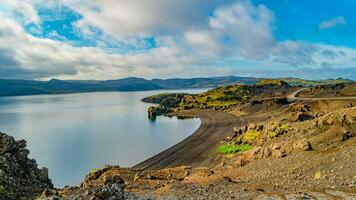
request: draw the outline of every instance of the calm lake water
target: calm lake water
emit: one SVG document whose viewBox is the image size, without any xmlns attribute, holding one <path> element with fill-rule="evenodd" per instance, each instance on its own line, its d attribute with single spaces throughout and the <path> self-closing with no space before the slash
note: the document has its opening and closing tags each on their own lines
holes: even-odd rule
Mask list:
<svg viewBox="0 0 356 200">
<path fill-rule="evenodd" d="M 79 184 L 87 173 L 96 168 L 102 168 L 105 164 L 112 165 L 118 165 L 122 167 L 130 167 L 158 153 L 182 140 L 192 134 L 200 125 L 200 119 L 179 120 L 175 118 L 159 117 L 154 122 L 147 119 L 147 109 L 150 105 L 139 100 L 150 95 L 165 92 L 176 92 L 174 91 L 150 91 L 148 92 L 107 92 L 72 94 L 13 97 L 0 97 L 0 131 L 13 136 L 17 139 L 25 139 L 31 152 L 30 157 L 36 159 L 40 167 L 44 166 L 49 168 L 49 175 L 56 187 Z M 180 90 L 180 92 L 194 93 L 201 92 L 201 90 Z"/>
</svg>

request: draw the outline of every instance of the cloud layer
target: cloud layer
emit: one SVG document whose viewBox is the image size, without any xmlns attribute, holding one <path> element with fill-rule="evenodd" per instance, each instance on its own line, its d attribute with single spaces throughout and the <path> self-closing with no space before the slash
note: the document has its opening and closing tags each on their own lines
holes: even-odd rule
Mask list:
<svg viewBox="0 0 356 200">
<path fill-rule="evenodd" d="M 219 1 L 215 0 L 207 2 L 202 0 L 191 1 L 185 0 L 178 1 L 172 0 L 134 0 L 128 1 L 100 0 L 31 0 L 15 1 L 8 1 L 0 6 L 0 62 L 0 78 L 15 78 L 38 79 L 58 78 L 81 79 L 112 79 L 129 76 L 139 76 L 148 78 L 161 77 L 178 77 L 224 75 L 231 74 L 265 76 L 262 72 L 279 70 L 289 76 L 287 70 L 295 72 L 310 70 L 327 70 L 338 76 L 342 74 L 335 71 L 344 72 L 356 65 L 356 50 L 351 48 L 290 40 L 278 41 L 274 35 L 276 19 L 272 11 L 263 5 L 255 5 L 248 1 L 225 0 Z M 69 9 L 81 17 L 77 20 L 72 22 L 71 28 L 76 35 L 84 41 L 88 40 L 96 45 L 77 45 L 61 35 L 55 30 L 47 30 L 38 11 L 48 10 L 56 12 L 64 8 Z M 329 28 L 346 22 L 343 18 L 336 18 L 319 24 L 321 29 Z M 33 36 L 29 27 L 41 32 L 47 31 L 46 37 Z M 331 73 L 324 73 L 328 78 Z"/>
</svg>

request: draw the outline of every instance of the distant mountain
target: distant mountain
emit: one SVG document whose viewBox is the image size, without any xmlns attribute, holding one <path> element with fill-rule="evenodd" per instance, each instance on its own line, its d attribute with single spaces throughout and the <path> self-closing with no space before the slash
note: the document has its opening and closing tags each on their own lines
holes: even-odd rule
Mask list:
<svg viewBox="0 0 356 200">
<path fill-rule="evenodd" d="M 240 84 L 252 84 L 256 83 L 259 79 L 252 77 L 245 77 L 227 76 L 223 76 L 221 77 L 200 78 L 182 79 L 177 78 L 173 79 L 153 79 L 152 82 L 162 87 L 167 89 L 188 88 L 214 87 L 223 85 Z"/>
<path fill-rule="evenodd" d="M 177 78 L 173 79 L 157 79 L 149 80 L 141 78 L 131 77 L 122 79 L 101 81 L 81 80 L 63 80 L 53 79 L 49 81 L 12 80 L 0 79 L 0 96 L 15 96 L 26 95 L 49 94 L 71 93 L 82 92 L 107 91 L 143 91 L 165 89 L 177 89 L 200 88 L 216 87 L 221 85 L 242 84 L 252 84 L 258 81 L 258 78 L 249 77 L 245 77 L 226 76 L 222 77 L 200 78 L 181 79 Z"/>
<path fill-rule="evenodd" d="M 348 79 L 339 78 L 335 79 L 317 80 L 305 80 L 305 79 L 286 77 L 288 78 L 279 78 L 277 79 L 282 80 L 288 82 L 288 84 L 293 85 L 311 86 L 321 85 L 334 84 L 339 84 L 344 83 L 353 82 L 352 80 Z"/>
<path fill-rule="evenodd" d="M 103 91 L 143 91 L 165 89 L 179 89 L 202 88 L 211 88 L 219 86 L 239 84 L 254 84 L 263 79 L 251 77 L 222 76 L 220 77 L 198 78 L 184 78 L 162 79 L 155 79 L 149 80 L 142 78 L 131 77 L 115 80 L 98 81 L 94 80 L 63 80 L 53 79 L 49 81 L 14 80 L 0 79 L 0 96 L 17 96 L 26 95 L 49 94 L 71 93 Z M 342 79 L 314 81 L 294 78 L 280 78 L 292 85 L 302 85 L 306 86 L 322 84 L 337 83 L 349 82 L 352 80 Z"/>
</svg>

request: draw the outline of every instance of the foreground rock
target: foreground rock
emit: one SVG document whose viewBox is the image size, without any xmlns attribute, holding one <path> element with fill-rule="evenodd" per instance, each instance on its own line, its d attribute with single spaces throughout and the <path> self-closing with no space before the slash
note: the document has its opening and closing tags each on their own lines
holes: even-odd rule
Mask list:
<svg viewBox="0 0 356 200">
<path fill-rule="evenodd" d="M 50 179 L 48 177 L 48 170 L 45 168 L 39 169 L 37 165 L 35 160 L 28 158 L 29 150 L 26 149 L 26 141 L 22 140 L 17 141 L 12 137 L 0 132 L 0 199 L 8 200 L 31 199 L 37 194 L 47 188 L 52 188 L 53 186 Z"/>
</svg>

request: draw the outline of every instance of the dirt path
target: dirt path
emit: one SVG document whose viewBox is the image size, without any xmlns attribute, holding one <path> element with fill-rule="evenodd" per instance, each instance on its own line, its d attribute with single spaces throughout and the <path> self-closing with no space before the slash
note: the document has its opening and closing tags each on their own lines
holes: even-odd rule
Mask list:
<svg viewBox="0 0 356 200">
<path fill-rule="evenodd" d="M 233 115 L 226 113 L 216 111 L 204 110 L 187 110 L 179 113 L 180 115 L 189 116 L 195 116 L 201 118 L 201 126 L 197 131 L 183 141 L 147 160 L 133 167 L 134 169 L 151 170 L 188 165 L 193 167 L 208 166 L 214 161 L 212 160 L 217 153 L 214 147 L 222 140 L 231 135 L 234 126 L 239 126 L 243 123 L 243 119 Z"/>
</svg>

